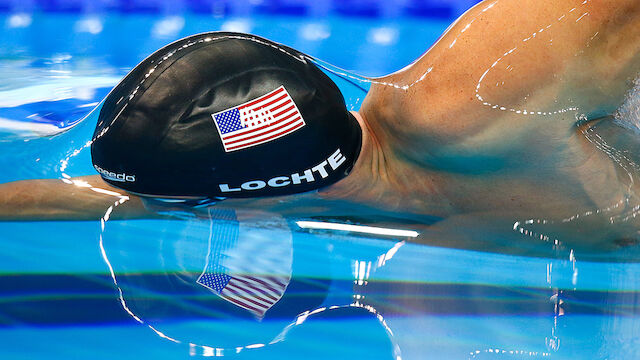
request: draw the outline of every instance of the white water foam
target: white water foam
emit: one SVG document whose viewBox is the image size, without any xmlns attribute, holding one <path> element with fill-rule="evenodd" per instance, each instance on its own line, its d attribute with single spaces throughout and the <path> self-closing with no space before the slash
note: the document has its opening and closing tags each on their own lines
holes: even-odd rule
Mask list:
<svg viewBox="0 0 640 360">
<path fill-rule="evenodd" d="M 634 82 L 634 87 L 628 92 L 622 105 L 616 112 L 614 115 L 615 123 L 623 127 L 632 130 L 640 134 L 640 75 Z"/>
</svg>

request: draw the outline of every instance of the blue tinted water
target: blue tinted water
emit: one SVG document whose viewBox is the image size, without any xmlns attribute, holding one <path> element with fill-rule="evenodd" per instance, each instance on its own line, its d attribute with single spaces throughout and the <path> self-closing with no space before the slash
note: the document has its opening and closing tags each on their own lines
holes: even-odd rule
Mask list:
<svg viewBox="0 0 640 360">
<path fill-rule="evenodd" d="M 173 220 L 85 222 L 0 222 L 0 357 L 11 359 L 80 359 L 145 358 L 170 359 L 221 355 L 255 359 L 307 358 L 440 359 L 629 359 L 639 357 L 640 324 L 637 320 L 640 265 L 630 249 L 625 257 L 591 255 L 588 261 L 548 249 L 549 257 L 531 256 L 534 252 L 511 243 L 516 255 L 422 245 L 405 236 L 360 235 L 345 232 L 305 230 L 293 219 L 286 220 L 270 214 L 237 214 L 230 216 L 216 214 L 195 218 L 176 213 Z M 0 16 L 0 136 L 0 182 L 31 178 L 54 178 L 92 174 L 86 143 L 95 126 L 90 119 L 79 123 L 129 69 L 151 52 L 177 38 L 198 32 L 222 29 L 250 31 L 297 48 L 326 61 L 361 74 L 380 75 L 403 67 L 423 52 L 447 26 L 449 22 L 420 19 L 390 20 L 334 17 L 318 21 L 295 17 L 213 18 L 209 16 L 106 15 L 102 17 L 42 14 Z M 227 304 L 196 281 L 210 263 L 222 260 L 227 267 L 236 266 L 275 272 L 276 265 L 289 269 L 286 295 L 259 322 L 249 312 Z M 348 102 L 357 108 L 360 94 L 343 83 Z M 411 224 L 394 223 L 393 227 L 411 230 Z M 283 259 L 274 265 L 268 258 Z M 61 134 L 60 129 L 76 124 Z"/>
</svg>

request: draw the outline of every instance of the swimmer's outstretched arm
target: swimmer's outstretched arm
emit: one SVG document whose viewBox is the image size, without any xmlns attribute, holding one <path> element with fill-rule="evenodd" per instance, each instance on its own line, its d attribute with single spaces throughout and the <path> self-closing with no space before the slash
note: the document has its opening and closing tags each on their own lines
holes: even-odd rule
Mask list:
<svg viewBox="0 0 640 360">
<path fill-rule="evenodd" d="M 172 217 L 168 214 L 176 211 L 190 213 L 194 216 L 209 217 L 207 208 L 195 208 L 175 204 L 158 202 L 125 192 L 108 184 L 98 175 L 93 175 L 68 179 L 64 181 L 60 179 L 48 179 L 26 180 L 0 184 L 0 221 L 93 221 L 102 219 L 106 216 L 111 220 L 162 218 Z M 386 220 L 400 216 L 394 211 L 389 212 L 347 201 L 338 200 L 313 192 L 277 197 L 237 199 L 228 199 L 212 206 L 234 210 L 244 209 L 265 211 L 278 214 L 282 216 L 299 218 L 319 216 L 334 216 L 341 217 L 357 214 L 364 217 L 386 216 Z M 415 214 L 404 214 L 401 218 L 420 222 L 423 217 Z M 433 221 L 433 217 L 428 217 L 429 221 Z"/>
<path fill-rule="evenodd" d="M 139 197 L 128 194 L 107 184 L 98 175 L 70 179 L 65 182 L 60 179 L 48 179 L 26 180 L 0 184 L 0 221 L 93 220 L 99 220 L 104 216 L 108 209 L 118 203 L 118 211 L 112 212 L 114 218 L 149 218 L 159 216 L 147 210 Z"/>
</svg>

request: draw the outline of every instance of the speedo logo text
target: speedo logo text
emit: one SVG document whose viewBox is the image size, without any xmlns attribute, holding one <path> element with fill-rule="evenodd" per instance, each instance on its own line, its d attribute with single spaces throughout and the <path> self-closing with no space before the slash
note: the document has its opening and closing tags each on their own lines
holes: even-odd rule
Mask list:
<svg viewBox="0 0 640 360">
<path fill-rule="evenodd" d="M 94 165 L 94 167 L 105 179 L 120 182 L 136 182 L 135 175 L 129 175 L 125 173 L 117 173 L 106 170 L 96 165 Z"/>
</svg>

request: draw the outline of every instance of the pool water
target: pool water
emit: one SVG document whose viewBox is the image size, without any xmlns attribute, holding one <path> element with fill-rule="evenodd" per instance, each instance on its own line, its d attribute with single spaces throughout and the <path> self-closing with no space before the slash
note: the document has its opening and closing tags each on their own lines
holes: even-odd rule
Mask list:
<svg viewBox="0 0 640 360">
<path fill-rule="evenodd" d="M 508 255 L 497 238 L 454 248 L 418 243 L 409 221 L 366 219 L 344 221 L 356 228 L 322 229 L 323 219 L 286 219 L 264 212 L 222 211 L 214 208 L 197 216 L 176 211 L 166 220 L 93 221 L 71 222 L 0 222 L 0 359 L 98 359 L 179 358 L 225 356 L 255 359 L 309 358 L 314 359 L 631 359 L 640 357 L 639 293 L 640 266 L 637 248 L 626 248 L 618 254 L 579 254 L 542 242 L 533 247 L 512 244 Z M 216 30 L 248 31 L 290 45 L 327 62 L 362 75 L 382 75 L 404 67 L 426 50 L 449 25 L 449 19 L 333 17 L 319 19 L 277 15 L 232 18 L 201 15 L 92 15 L 35 13 L 0 15 L 0 134 L 0 183 L 22 179 L 55 178 L 92 174 L 87 145 L 95 125 L 91 117 L 83 120 L 125 73 L 149 54 L 174 39 L 200 32 Z M 279 298 L 264 314 L 231 303 L 211 290 L 207 277 L 221 267 L 271 282 L 258 301 Z M 348 103 L 356 110 L 363 93 L 341 82 Z M 395 230 L 389 234 L 374 234 L 366 226 Z M 110 214 L 119 212 L 117 206 L 104 210 Z"/>
</svg>

